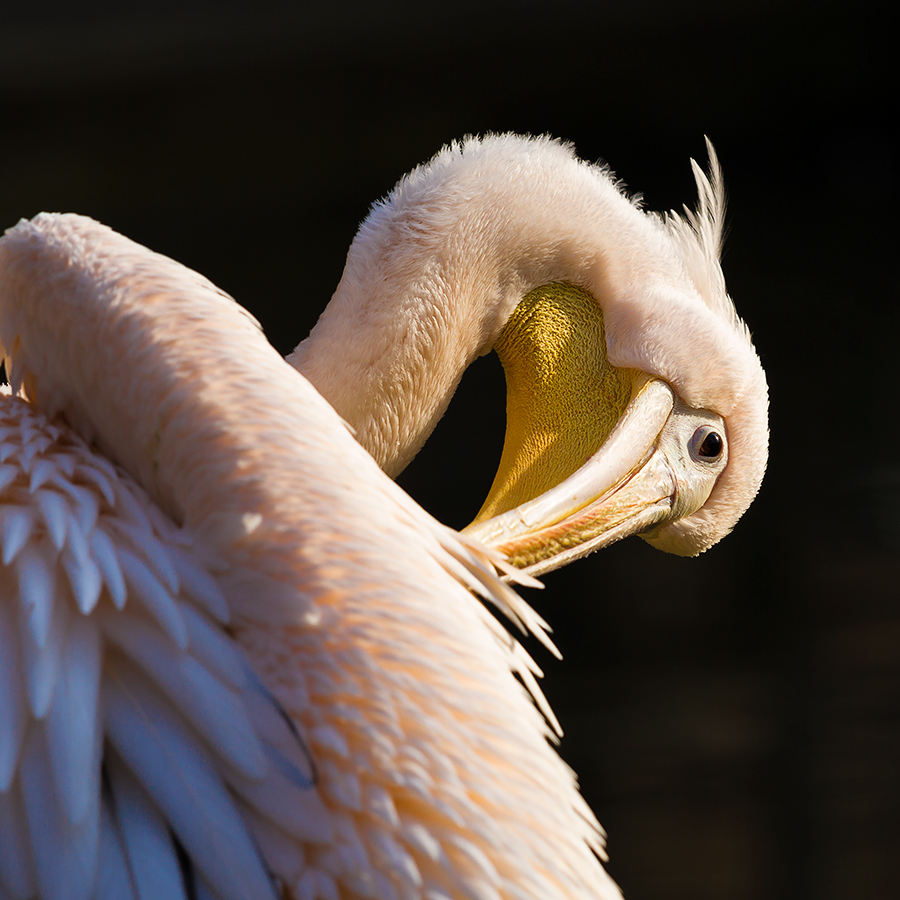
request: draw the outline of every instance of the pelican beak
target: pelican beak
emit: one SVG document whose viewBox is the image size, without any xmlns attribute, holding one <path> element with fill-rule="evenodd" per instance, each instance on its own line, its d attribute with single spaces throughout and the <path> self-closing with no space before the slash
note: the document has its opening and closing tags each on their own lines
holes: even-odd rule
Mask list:
<svg viewBox="0 0 900 900">
<path fill-rule="evenodd" d="M 677 466 L 672 466 L 662 437 L 677 402 L 673 390 L 664 382 L 643 374 L 637 378 L 632 399 L 600 448 L 580 468 L 556 486 L 510 510 L 466 527 L 462 532 L 504 553 L 513 565 L 534 576 L 550 571 L 630 534 L 645 532 L 672 517 L 678 485 Z"/>
<path fill-rule="evenodd" d="M 518 304 L 495 345 L 507 377 L 507 432 L 498 472 L 483 508 L 464 533 L 504 553 L 514 566 L 534 576 L 549 571 L 633 533 L 680 553 L 663 532 L 669 524 L 693 514 L 704 505 L 729 459 L 724 419 L 714 411 L 686 406 L 669 384 L 646 373 L 612 366 L 608 359 L 602 312 L 591 296 L 571 284 L 550 284 L 533 290 Z"/>
</svg>

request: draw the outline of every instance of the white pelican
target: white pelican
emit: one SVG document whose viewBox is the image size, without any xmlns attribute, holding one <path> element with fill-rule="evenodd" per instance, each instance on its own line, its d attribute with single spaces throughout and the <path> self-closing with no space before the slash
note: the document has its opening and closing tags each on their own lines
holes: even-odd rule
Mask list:
<svg viewBox="0 0 900 900">
<path fill-rule="evenodd" d="M 0 242 L 0 336 L 11 384 L 0 413 L 0 899 L 208 898 L 392 898 L 613 898 L 621 895 L 602 867 L 602 832 L 548 740 L 556 724 L 535 683 L 536 666 L 474 595 L 478 593 L 548 644 L 543 624 L 494 573 L 492 543 L 530 571 L 544 571 L 632 531 L 675 553 L 698 553 L 731 529 L 760 486 L 767 446 L 765 379 L 747 333 L 724 290 L 718 256 L 723 206 L 715 160 L 711 182 L 696 168 L 701 204 L 685 218 L 649 216 L 621 193 L 606 170 L 577 161 L 563 144 L 504 136 L 456 144 L 407 177 L 372 211 L 351 248 L 341 285 L 313 333 L 291 357 L 334 408 L 268 345 L 252 317 L 203 277 L 81 216 L 43 214 L 10 230 Z M 377 468 L 397 472 L 415 454 L 444 410 L 466 364 L 494 345 L 505 361 L 509 383 L 508 434 L 497 480 L 468 538 L 439 526 Z"/>
</svg>

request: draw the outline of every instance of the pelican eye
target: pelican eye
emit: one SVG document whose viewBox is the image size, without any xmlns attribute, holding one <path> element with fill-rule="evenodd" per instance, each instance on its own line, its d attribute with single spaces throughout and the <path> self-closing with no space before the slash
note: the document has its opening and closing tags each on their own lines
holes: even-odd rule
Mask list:
<svg viewBox="0 0 900 900">
<path fill-rule="evenodd" d="M 722 455 L 725 444 L 724 438 L 719 431 L 708 425 L 703 425 L 696 429 L 690 441 L 691 456 L 705 462 L 716 462 Z"/>
</svg>

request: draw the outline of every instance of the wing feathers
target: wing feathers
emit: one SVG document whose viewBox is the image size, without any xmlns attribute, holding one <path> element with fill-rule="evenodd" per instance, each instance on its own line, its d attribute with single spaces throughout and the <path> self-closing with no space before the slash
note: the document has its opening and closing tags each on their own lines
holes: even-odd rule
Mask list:
<svg viewBox="0 0 900 900">
<path fill-rule="evenodd" d="M 171 834 L 153 802 L 128 769 L 114 753 L 110 755 L 105 767 L 114 801 L 115 816 L 121 836 L 121 847 L 127 855 L 128 867 L 134 880 L 139 900 L 155 900 L 160 897 L 169 900 L 186 900 L 184 886 L 176 851 Z"/>
<path fill-rule="evenodd" d="M 5 603 L 0 602 L 0 802 L 8 789 L 16 770 L 22 741 L 24 737 L 28 719 L 26 694 L 21 671 L 19 640 L 12 613 Z"/>
<path fill-rule="evenodd" d="M 74 616 L 68 631 L 60 662 L 60 669 L 53 701 L 46 719 L 48 744 L 59 794 L 69 821 L 74 824 L 82 823 L 88 815 L 96 815 L 92 808 L 99 800 L 100 733 L 98 718 L 98 696 L 101 653 L 99 632 L 96 623 L 79 616 Z"/>
<path fill-rule="evenodd" d="M 109 808 L 109 790 L 104 792 L 100 815 L 100 855 L 101 863 L 96 890 L 96 900 L 138 900 L 135 894 L 130 861 L 127 861 L 122 838 Z"/>
<path fill-rule="evenodd" d="M 111 539 L 105 532 L 99 529 L 95 529 L 90 532 L 88 539 L 92 557 L 102 576 L 104 584 L 110 595 L 114 605 L 119 611 L 123 608 L 126 597 L 126 589 L 124 576 Z"/>
<path fill-rule="evenodd" d="M 20 647 L 24 676 L 32 715 L 38 719 L 43 718 L 51 702 L 59 668 L 60 654 L 69 624 L 70 616 L 69 604 L 64 601 L 54 602 L 54 611 L 50 618 L 47 640 L 42 648 L 37 646 L 27 625 L 23 620 L 25 612 L 21 607 L 19 611 L 20 625 L 19 630 L 21 638 Z"/>
<path fill-rule="evenodd" d="M 25 816 L 19 792 L 0 790 L 0 888 L 5 885 L 9 893 L 18 900 L 26 900 L 34 895 L 36 888 L 36 878 Z"/>
<path fill-rule="evenodd" d="M 3 545 L 2 563 L 9 566 L 30 536 L 34 521 L 34 514 L 32 510 L 16 506 L 5 506 L 2 511 L 2 522 L 0 522 L 0 539 Z"/>
<path fill-rule="evenodd" d="M 135 553 L 122 549 L 119 553 L 119 562 L 127 584 L 134 598 L 141 602 L 144 607 L 175 642 L 179 649 L 187 650 L 187 631 L 176 604 L 168 590 L 154 575 L 150 568 L 141 561 Z"/>
<path fill-rule="evenodd" d="M 42 490 L 35 493 L 35 497 L 54 546 L 57 550 L 61 550 L 65 543 L 66 535 L 66 504 L 64 500 L 57 492 L 50 490 Z"/>
<path fill-rule="evenodd" d="M 22 608 L 33 639 L 38 648 L 42 648 L 46 643 L 56 588 L 55 567 L 41 545 L 30 543 L 22 548 L 17 555 L 16 564 L 19 594 L 22 599 Z"/>
<path fill-rule="evenodd" d="M 191 655 L 211 673 L 231 688 L 240 691 L 247 686 L 248 681 L 245 660 L 237 653 L 234 643 L 222 631 L 205 617 L 190 606 L 184 605 L 181 610 L 182 615 L 187 631 Z"/>
<path fill-rule="evenodd" d="M 287 859 L 292 844 L 297 868 L 303 860 L 296 838 L 323 842 L 330 833 L 329 815 L 315 792 L 306 747 L 257 680 L 233 639 L 221 629 L 230 611 L 215 576 L 229 567 L 204 555 L 124 477 L 60 425 L 49 424 L 19 399 L 0 396 L 0 438 L 6 461 L 0 468 L 0 695 L 0 898 L 55 900 L 156 900 L 187 896 L 171 831 L 185 849 L 197 895 L 236 900 L 273 897 L 272 888 L 249 822 Z"/>
<path fill-rule="evenodd" d="M 211 616 L 216 620 L 223 623 L 229 621 L 229 611 L 227 602 L 219 586 L 209 573 L 199 567 L 177 548 L 172 547 L 168 558 L 186 594 Z"/>
<path fill-rule="evenodd" d="M 166 817 L 194 863 L 206 876 L 224 900 L 249 900 L 274 897 L 271 886 L 256 854 L 252 841 L 230 796 L 224 787 L 209 756 L 196 741 L 166 700 L 135 670 L 124 660 L 119 660 L 115 676 L 105 680 L 103 691 L 106 729 L 110 740 Z"/>
<path fill-rule="evenodd" d="M 56 787 L 52 762 L 44 728 L 41 723 L 33 723 L 23 752 L 20 770 L 20 781 L 32 851 L 35 860 L 40 896 L 46 900 L 90 900 L 93 890 L 96 871 L 99 831 L 97 818 L 88 818 L 74 826 L 68 819 Z"/>
<path fill-rule="evenodd" d="M 266 756 L 238 694 L 224 685 L 196 660 L 185 654 L 152 624 L 124 615 L 106 620 L 105 632 L 127 655 L 130 660 L 138 664 L 181 710 L 182 714 L 206 739 L 209 746 L 247 777 L 257 780 L 265 775 L 267 764 Z"/>
<path fill-rule="evenodd" d="M 4 469 L 0 539 L 6 568 L 0 570 L 1 597 L 19 651 L 1 665 L 0 714 L 12 737 L 0 738 L 0 764 L 6 769 L 3 824 L 31 862 L 40 900 L 184 893 L 172 862 L 186 862 L 188 886 L 217 900 L 271 899 L 276 893 L 321 900 L 348 894 L 401 900 L 442 895 L 494 898 L 515 893 L 505 882 L 528 883 L 533 897 L 611 896 L 587 842 L 598 833 L 578 803 L 572 777 L 543 740 L 546 728 L 510 669 L 525 681 L 540 702 L 534 666 L 494 617 L 464 587 L 477 590 L 522 628 L 544 633 L 544 623 L 494 576 L 487 554 L 439 530 L 388 482 L 348 481 L 338 451 L 374 478 L 376 468 L 299 376 L 288 376 L 247 442 L 223 408 L 242 416 L 234 391 L 247 384 L 246 356 L 264 375 L 255 374 L 249 397 L 264 383 L 268 392 L 288 370 L 230 302 L 200 278 L 84 219 L 42 216 L 5 237 L 0 248 L 3 341 L 13 386 L 63 409 L 85 434 L 115 447 L 170 508 L 198 526 L 197 538 L 223 557 L 209 560 L 129 479 L 94 454 L 62 424 L 50 424 L 22 400 L 0 398 L 0 462 L 19 468 L 14 478 Z M 128 376 L 152 394 L 151 411 L 118 384 L 109 396 L 78 383 L 67 393 L 70 364 L 81 365 L 74 334 L 44 332 L 33 307 L 68 302 L 86 331 L 109 337 L 120 324 L 133 357 L 165 357 L 160 380 L 147 368 L 129 369 Z M 353 561 L 337 530 L 306 537 L 305 516 L 338 507 L 356 529 L 361 509 L 372 508 L 371 530 Z M 199 343 L 238 363 L 225 378 L 187 367 L 213 361 L 210 353 L 180 356 L 183 321 L 190 321 Z M 381 583 L 388 549 L 402 547 L 423 563 L 412 572 L 399 560 L 394 583 Z M 291 717 L 244 666 L 242 653 L 226 650 L 233 633 L 254 653 L 254 662 Z M 4 860 L 0 891 L 18 890 L 32 870 L 24 863 L 16 870 Z M 303 449 L 325 451 L 304 481 L 292 476 Z M 41 340 L 75 356 L 41 366 Z M 279 868 L 273 884 L 259 849 L 273 849 Z M 402 825 L 420 819 L 425 830 L 404 841 Z M 371 809 L 373 782 L 384 785 L 386 803 Z M 321 436 L 306 434 L 306 422 L 326 426 Z M 92 341 L 111 353 L 121 352 L 117 342 Z M 344 743 L 326 727 L 347 728 Z M 40 504 L 39 491 L 59 493 Z"/>
</svg>

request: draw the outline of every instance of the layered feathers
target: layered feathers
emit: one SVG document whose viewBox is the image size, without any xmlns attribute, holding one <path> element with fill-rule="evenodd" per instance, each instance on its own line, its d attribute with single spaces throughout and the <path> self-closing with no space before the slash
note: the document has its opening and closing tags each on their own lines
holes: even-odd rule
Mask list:
<svg viewBox="0 0 900 900">
<path fill-rule="evenodd" d="M 15 852 L 0 858 L 0 892 L 18 898 L 177 897 L 179 853 L 187 860 L 204 896 L 318 898 L 584 898 L 619 894 L 598 863 L 602 833 L 548 741 L 552 731 L 515 675 L 536 691 L 536 666 L 470 590 L 478 590 L 521 625 L 542 634 L 543 624 L 495 575 L 488 556 L 430 519 L 382 473 L 320 396 L 266 344 L 254 320 L 205 279 L 81 216 L 43 216 L 12 229 L 0 243 L 0 334 L 14 386 L 25 395 L 1 400 L 15 447 L 35 430 L 47 451 L 20 450 L 12 474 L 2 614 L 10 620 L 3 633 L 22 654 L 45 630 L 59 671 L 74 652 L 83 655 L 89 687 L 28 688 L 41 666 L 4 655 L 0 700 L 7 745 L 0 829 Z M 49 744 L 54 704 L 77 694 L 93 715 L 67 707 L 62 719 L 74 758 L 56 757 Z M 51 472 L 76 488 L 49 488 L 34 471 Z M 77 473 L 94 459 L 100 475 L 80 481 Z M 26 564 L 37 553 L 44 557 L 40 571 Z M 67 641 L 53 634 L 68 624 Z"/>
<path fill-rule="evenodd" d="M 214 576 L 225 567 L 201 552 L 187 536 L 159 513 L 130 478 L 88 448 L 63 422 L 52 423 L 19 398 L 0 394 L 0 547 L 0 836 L 0 885 L 14 898 L 185 897 L 175 842 L 184 847 L 215 896 L 233 898 L 273 896 L 267 874 L 251 839 L 252 792 L 240 788 L 261 782 L 275 759 L 286 763 L 302 797 L 309 795 L 309 766 L 297 748 L 286 758 L 272 744 L 284 741 L 285 726 L 261 728 L 253 709 L 275 703 L 259 686 L 243 654 L 223 630 L 230 612 Z"/>
</svg>

